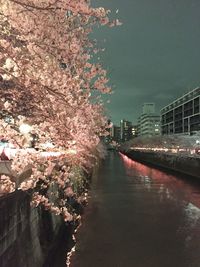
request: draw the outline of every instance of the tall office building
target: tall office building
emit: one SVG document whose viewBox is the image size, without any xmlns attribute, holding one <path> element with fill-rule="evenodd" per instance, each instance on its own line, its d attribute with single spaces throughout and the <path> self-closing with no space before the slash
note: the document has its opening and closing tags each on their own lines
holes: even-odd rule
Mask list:
<svg viewBox="0 0 200 267">
<path fill-rule="evenodd" d="M 160 135 L 160 116 L 155 113 L 155 103 L 144 103 L 142 108 L 142 112 L 141 116 L 138 119 L 138 136 L 149 136 Z"/>
<path fill-rule="evenodd" d="M 200 88 L 195 88 L 181 97 L 177 99 L 163 108 L 162 107 L 161 114 L 161 131 L 163 135 L 166 134 L 193 134 L 196 132 L 200 131 Z"/>
</svg>

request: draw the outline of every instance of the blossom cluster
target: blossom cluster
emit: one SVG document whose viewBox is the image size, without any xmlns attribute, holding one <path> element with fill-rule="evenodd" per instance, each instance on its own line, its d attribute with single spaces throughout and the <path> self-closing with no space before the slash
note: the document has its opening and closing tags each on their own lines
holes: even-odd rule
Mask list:
<svg viewBox="0 0 200 267">
<path fill-rule="evenodd" d="M 33 203 L 36 207 L 39 203 L 45 206 L 57 214 L 63 214 L 66 220 L 72 219 L 68 213 L 65 200 L 74 197 L 78 197 L 78 190 L 74 190 L 74 184 L 82 184 L 74 179 L 74 167 L 89 172 L 103 150 L 102 146 L 99 146 L 101 136 L 106 135 L 107 120 L 100 95 L 111 91 L 109 86 L 106 72 L 101 65 L 92 61 L 93 54 L 98 50 L 89 35 L 95 25 L 120 25 L 119 21 L 110 21 L 108 17 L 109 11 L 102 8 L 92 8 L 89 1 L 83 0 L 48 0 L 44 1 L 34 0 L 0 0 L 0 47 L 1 51 L 0 60 L 0 114 L 1 118 L 0 125 L 0 137 L 15 146 L 16 150 L 12 159 L 12 173 L 16 179 L 14 187 L 8 177 L 0 179 L 6 183 L 2 188 L 7 192 L 12 192 L 15 188 L 23 190 L 34 189 L 37 193 L 33 197 Z M 24 123 L 29 124 L 31 129 L 25 134 L 20 132 L 20 126 Z M 26 148 L 30 145 L 34 148 L 30 151 Z"/>
</svg>

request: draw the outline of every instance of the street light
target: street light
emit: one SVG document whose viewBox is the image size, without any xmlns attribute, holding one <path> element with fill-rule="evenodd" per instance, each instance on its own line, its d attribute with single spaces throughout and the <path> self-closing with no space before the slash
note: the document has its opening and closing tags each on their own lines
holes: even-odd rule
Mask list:
<svg viewBox="0 0 200 267">
<path fill-rule="evenodd" d="M 20 133 L 24 136 L 24 140 L 23 143 L 24 147 L 30 147 L 31 145 L 32 138 L 30 134 L 30 132 L 32 128 L 31 126 L 25 123 L 22 123 L 19 127 L 19 129 Z"/>
<path fill-rule="evenodd" d="M 20 132 L 21 133 L 25 135 L 29 133 L 31 130 L 31 126 L 27 124 L 23 123 L 22 123 L 19 128 Z"/>
</svg>

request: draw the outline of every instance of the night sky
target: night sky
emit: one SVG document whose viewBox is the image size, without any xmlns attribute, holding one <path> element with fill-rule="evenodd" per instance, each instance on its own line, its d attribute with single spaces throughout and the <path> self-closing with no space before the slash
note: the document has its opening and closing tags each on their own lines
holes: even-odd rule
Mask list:
<svg viewBox="0 0 200 267">
<path fill-rule="evenodd" d="M 117 123 L 123 118 L 127 119 L 135 123 L 142 110 L 142 104 L 146 102 L 155 102 L 157 113 L 164 106 L 191 89 L 200 86 L 200 0 L 92 0 L 93 6 L 102 6 L 112 10 L 113 16 L 120 19 L 123 23 L 123 26 L 112 28 L 102 27 L 95 30 L 94 36 L 98 41 L 100 47 L 105 47 L 105 51 L 102 55 L 100 60 L 108 71 L 110 80 L 113 86 L 114 92 L 109 98 L 111 102 L 107 107 L 108 113 L 112 120 Z M 116 9 L 119 9 L 119 13 L 115 14 Z"/>
</svg>

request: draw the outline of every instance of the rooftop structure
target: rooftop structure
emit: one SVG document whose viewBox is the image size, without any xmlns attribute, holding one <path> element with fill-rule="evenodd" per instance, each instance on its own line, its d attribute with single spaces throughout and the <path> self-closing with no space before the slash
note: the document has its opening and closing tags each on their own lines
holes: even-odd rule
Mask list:
<svg viewBox="0 0 200 267">
<path fill-rule="evenodd" d="M 155 103 L 144 103 L 142 109 L 143 112 L 141 113 L 146 114 L 155 113 Z"/>
</svg>

